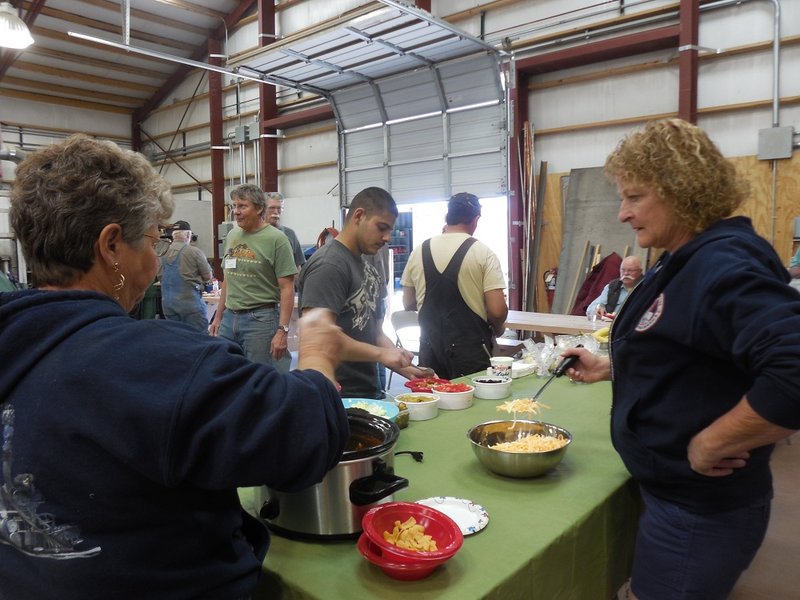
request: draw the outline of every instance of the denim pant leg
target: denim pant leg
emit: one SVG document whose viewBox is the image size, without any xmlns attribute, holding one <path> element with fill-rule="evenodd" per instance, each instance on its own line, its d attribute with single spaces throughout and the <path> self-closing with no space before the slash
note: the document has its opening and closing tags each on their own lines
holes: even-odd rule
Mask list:
<svg viewBox="0 0 800 600">
<path fill-rule="evenodd" d="M 728 597 L 740 574 L 750 563 L 764 539 L 770 515 L 770 499 L 765 499 L 745 508 L 710 514 L 692 513 L 672 503 L 661 500 L 642 490 L 645 510 L 641 518 L 636 543 L 631 584 L 632 590 L 640 600 L 723 600 Z"/>
<path fill-rule="evenodd" d="M 288 350 L 280 360 L 274 360 L 270 351 L 270 345 L 278 327 L 279 319 L 279 313 L 277 308 L 262 308 L 240 315 L 237 336 L 239 342 L 242 346 L 247 357 L 252 361 L 273 365 L 279 372 L 288 373 L 291 361 L 291 357 Z"/>
<path fill-rule="evenodd" d="M 236 336 L 235 331 L 238 327 L 238 315 L 229 310 L 225 310 L 222 314 L 218 335 L 238 344 L 241 346 L 241 342 Z"/>
</svg>

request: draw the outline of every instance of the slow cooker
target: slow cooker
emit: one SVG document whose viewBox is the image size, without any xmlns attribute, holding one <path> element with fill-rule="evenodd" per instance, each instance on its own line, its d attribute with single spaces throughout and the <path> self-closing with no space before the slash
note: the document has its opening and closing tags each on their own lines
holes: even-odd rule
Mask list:
<svg viewBox="0 0 800 600">
<path fill-rule="evenodd" d="M 395 423 L 358 409 L 348 409 L 350 433 L 345 450 L 340 461 L 318 484 L 297 492 L 282 492 L 263 486 L 257 491 L 256 506 L 260 506 L 259 515 L 274 532 L 282 536 L 299 539 L 349 539 L 357 537 L 361 532 L 361 519 L 364 513 L 376 504 L 393 501 L 393 493 L 408 486 L 408 480 L 394 475 L 394 451 L 400 431 Z"/>
</svg>

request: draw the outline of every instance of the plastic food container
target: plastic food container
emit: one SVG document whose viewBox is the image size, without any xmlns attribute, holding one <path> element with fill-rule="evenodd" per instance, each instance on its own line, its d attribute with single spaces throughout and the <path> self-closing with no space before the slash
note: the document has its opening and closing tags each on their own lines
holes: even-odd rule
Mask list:
<svg viewBox="0 0 800 600">
<path fill-rule="evenodd" d="M 375 552 L 390 562 L 408 564 L 427 563 L 439 563 L 452 557 L 463 546 L 463 535 L 459 526 L 448 516 L 442 512 L 424 505 L 411 502 L 392 502 L 379 505 L 369 510 L 362 518 L 363 533 L 376 547 Z M 412 516 L 418 525 L 424 526 L 425 534 L 431 536 L 436 543 L 437 549 L 433 551 L 419 551 L 402 548 L 384 539 L 384 532 L 392 532 L 396 521 L 404 522 Z"/>
<path fill-rule="evenodd" d="M 445 410 L 459 410 L 471 407 L 473 403 L 474 386 L 468 384 L 458 383 L 450 383 L 434 386 L 433 393 L 439 396 L 439 408 Z M 455 389 L 459 391 L 450 391 Z"/>
<path fill-rule="evenodd" d="M 492 400 L 505 398 L 511 395 L 511 389 L 512 377 L 487 375 L 485 376 L 475 377 L 471 380 L 475 388 L 474 395 L 475 398 Z"/>
<path fill-rule="evenodd" d="M 409 419 L 413 421 L 420 421 L 432 419 L 438 415 L 439 406 L 439 396 L 431 393 L 409 393 L 405 394 L 401 394 L 395 397 L 396 401 L 404 403 L 409 413 Z"/>
</svg>

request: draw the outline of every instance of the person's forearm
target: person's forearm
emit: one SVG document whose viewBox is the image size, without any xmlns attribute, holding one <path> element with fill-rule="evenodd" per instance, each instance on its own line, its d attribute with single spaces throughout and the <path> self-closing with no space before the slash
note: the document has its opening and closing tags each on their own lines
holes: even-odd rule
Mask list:
<svg viewBox="0 0 800 600">
<path fill-rule="evenodd" d="M 226 285 L 227 281 L 223 280 L 220 289 L 219 298 L 215 315 L 213 321 L 216 323 L 221 323 L 222 315 L 225 309 L 226 295 Z"/>
<path fill-rule="evenodd" d="M 397 348 L 396 343 L 389 338 L 382 330 L 377 336 L 376 342 L 376 346 L 380 348 L 393 349 Z"/>
<path fill-rule="evenodd" d="M 279 325 L 289 325 L 294 307 L 294 290 L 293 283 L 290 287 L 282 286 L 280 291 L 281 293 L 281 302 L 279 318 L 280 320 Z"/>
<path fill-rule="evenodd" d="M 779 441 L 791 435 L 794 431 L 777 425 L 765 419 L 754 411 L 745 397 L 731 410 L 720 417 L 710 425 L 696 435 L 692 442 L 702 451 L 718 458 L 731 456 Z"/>
<path fill-rule="evenodd" d="M 789 271 L 790 276 L 793 278 L 800 278 L 800 266 L 796 266 L 792 267 L 789 267 L 788 271 Z"/>
<path fill-rule="evenodd" d="M 508 307 L 503 290 L 498 289 L 489 291 L 484 293 L 484 301 L 487 317 L 487 321 L 491 327 L 495 335 L 500 336 L 504 332 L 505 324 L 508 314 Z"/>
<path fill-rule="evenodd" d="M 412 287 L 404 286 L 403 289 L 403 305 L 405 310 L 412 311 L 417 311 L 417 306 L 416 289 Z"/>
<path fill-rule="evenodd" d="M 301 355 L 298 360 L 296 368 L 299 370 L 304 370 L 308 369 L 318 371 L 333 383 L 336 384 L 335 369 L 331 361 L 323 357 L 317 356 L 305 357 Z"/>
<path fill-rule="evenodd" d="M 489 318 L 489 323 L 495 336 L 501 336 L 505 331 L 505 318 L 500 319 L 494 318 Z"/>
<path fill-rule="evenodd" d="M 380 347 L 359 341 L 344 335 L 345 339 L 342 345 L 342 360 L 346 361 L 365 362 L 379 362 L 381 356 Z"/>
</svg>

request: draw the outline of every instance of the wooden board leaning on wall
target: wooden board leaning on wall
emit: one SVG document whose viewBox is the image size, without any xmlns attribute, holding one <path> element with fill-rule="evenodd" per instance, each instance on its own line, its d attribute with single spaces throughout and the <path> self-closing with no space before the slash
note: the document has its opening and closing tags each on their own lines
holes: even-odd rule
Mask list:
<svg viewBox="0 0 800 600">
<path fill-rule="evenodd" d="M 772 195 L 772 161 L 762 161 L 753 156 L 731 158 L 737 169 L 751 185 L 751 195 L 738 213 L 750 217 L 757 232 L 768 240 L 772 238 L 774 225 L 773 247 L 787 266 L 792 254 L 793 245 L 794 217 L 800 217 L 800 153 L 795 152 L 791 159 L 777 160 L 777 172 L 776 199 L 773 208 Z M 557 267 L 561 251 L 563 226 L 563 208 L 561 179 L 569 173 L 552 173 L 547 175 L 547 181 L 544 202 L 540 258 L 536 273 L 537 289 L 537 312 L 550 312 L 543 277 L 546 270 Z M 656 258 L 658 253 L 652 253 Z"/>
</svg>

